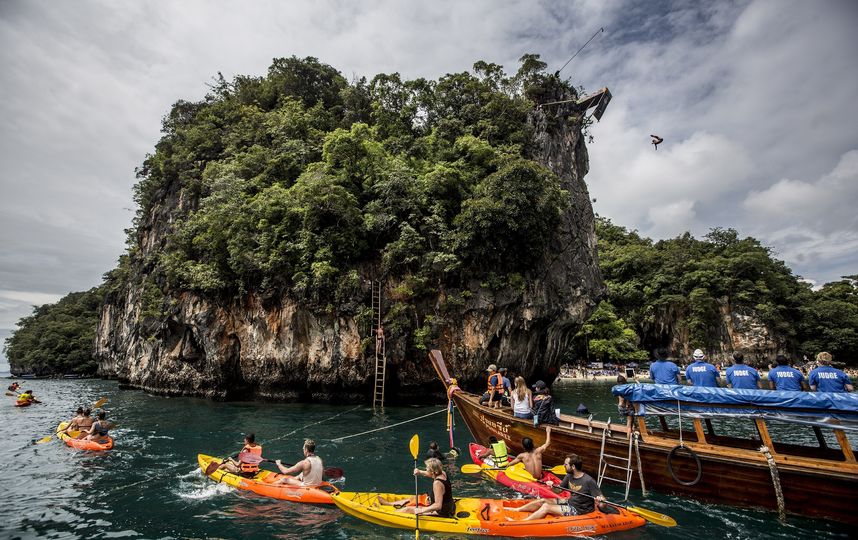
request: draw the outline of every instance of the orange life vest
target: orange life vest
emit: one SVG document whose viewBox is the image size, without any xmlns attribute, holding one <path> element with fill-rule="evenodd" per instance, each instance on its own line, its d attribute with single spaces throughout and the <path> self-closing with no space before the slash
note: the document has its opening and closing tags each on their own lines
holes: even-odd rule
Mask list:
<svg viewBox="0 0 858 540">
<path fill-rule="evenodd" d="M 493 391 L 503 394 L 504 390 L 503 379 L 499 372 L 494 372 L 489 374 L 487 381 L 487 392 L 491 395 Z M 496 384 L 493 385 L 491 381 L 492 377 L 496 377 Z"/>
<path fill-rule="evenodd" d="M 262 445 L 249 446 L 245 445 L 242 449 L 239 455 L 239 459 L 240 469 L 242 473 L 255 473 L 259 471 L 259 462 L 249 463 L 242 461 L 242 454 L 250 454 L 259 456 L 261 459 L 262 453 Z"/>
</svg>

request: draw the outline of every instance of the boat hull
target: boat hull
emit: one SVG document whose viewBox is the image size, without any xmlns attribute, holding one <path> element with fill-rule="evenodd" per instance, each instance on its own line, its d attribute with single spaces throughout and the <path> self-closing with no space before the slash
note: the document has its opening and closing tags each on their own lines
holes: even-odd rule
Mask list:
<svg viewBox="0 0 858 540">
<path fill-rule="evenodd" d="M 762 454 L 757 455 L 753 461 L 733 456 L 726 447 L 686 442 L 686 446 L 693 449 L 699 457 L 702 471 L 700 481 L 690 486 L 677 483 L 669 471 L 667 459 L 672 447 L 657 442 L 655 437 L 644 435 L 639 446 L 645 486 L 660 492 L 694 498 L 702 501 L 739 506 L 777 509 L 778 505 L 770 470 Z M 846 524 L 858 525 L 858 477 L 849 463 L 824 470 L 779 464 L 778 469 L 787 513 L 837 520 Z M 478 404 L 479 397 L 457 389 L 451 395 L 474 440 L 485 441 L 492 437 L 505 441 L 510 453 L 522 452 L 521 438 L 529 436 L 537 446 L 545 442 L 545 426 L 534 427 L 532 421 L 521 420 L 502 409 L 490 409 Z M 552 443 L 542 456 L 546 463 L 560 463 L 568 454 L 575 453 L 582 457 L 584 469 L 595 473 L 599 464 L 602 429 L 594 428 L 591 433 L 584 429 L 555 426 L 552 430 Z M 606 440 L 605 453 L 621 456 L 628 454 L 628 439 L 626 433 L 616 429 Z M 697 470 L 696 464 L 690 457 L 685 456 L 673 460 L 673 469 L 680 480 L 692 480 Z M 640 489 L 640 482 L 636 472 L 632 479 L 632 487 Z"/>
</svg>

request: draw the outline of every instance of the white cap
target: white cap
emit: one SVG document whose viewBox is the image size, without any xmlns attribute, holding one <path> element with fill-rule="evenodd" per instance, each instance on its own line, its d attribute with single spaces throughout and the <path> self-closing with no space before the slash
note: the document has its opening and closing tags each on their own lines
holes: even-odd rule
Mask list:
<svg viewBox="0 0 858 540">
<path fill-rule="evenodd" d="M 705 356 L 702 350 L 700 349 L 695 349 L 693 353 L 693 358 L 696 359 L 703 359 Z"/>
</svg>

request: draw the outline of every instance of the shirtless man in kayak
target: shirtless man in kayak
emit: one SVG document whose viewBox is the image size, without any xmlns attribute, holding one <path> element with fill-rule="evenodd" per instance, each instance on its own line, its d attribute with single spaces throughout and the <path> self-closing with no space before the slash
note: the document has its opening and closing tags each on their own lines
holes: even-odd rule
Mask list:
<svg viewBox="0 0 858 540">
<path fill-rule="evenodd" d="M 300 474 L 296 477 L 286 477 L 280 479 L 275 483 L 300 486 L 317 486 L 321 484 L 323 475 L 324 466 L 321 458 L 315 455 L 315 442 L 310 439 L 306 439 L 302 448 L 305 458 L 294 465 L 288 468 L 282 465 L 280 460 L 274 461 L 282 474 L 289 475 Z"/>
<path fill-rule="evenodd" d="M 546 441 L 542 446 L 535 448 L 532 439 L 526 437 L 522 439 L 522 446 L 525 451 L 512 460 L 507 467 L 511 467 L 518 463 L 523 463 L 526 470 L 537 480 L 541 479 L 543 475 L 543 454 L 550 444 L 551 425 L 546 426 Z"/>
</svg>

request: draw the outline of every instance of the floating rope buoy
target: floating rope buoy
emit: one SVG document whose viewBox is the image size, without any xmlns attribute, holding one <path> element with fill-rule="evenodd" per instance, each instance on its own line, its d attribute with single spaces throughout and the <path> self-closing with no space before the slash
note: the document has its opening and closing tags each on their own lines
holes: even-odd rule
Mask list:
<svg viewBox="0 0 858 540">
<path fill-rule="evenodd" d="M 786 521 L 785 504 L 777 467 L 776 463 L 768 447 L 766 446 L 761 446 L 759 450 L 765 457 L 768 463 L 775 491 L 778 507 L 779 519 L 782 521 Z"/>
</svg>

